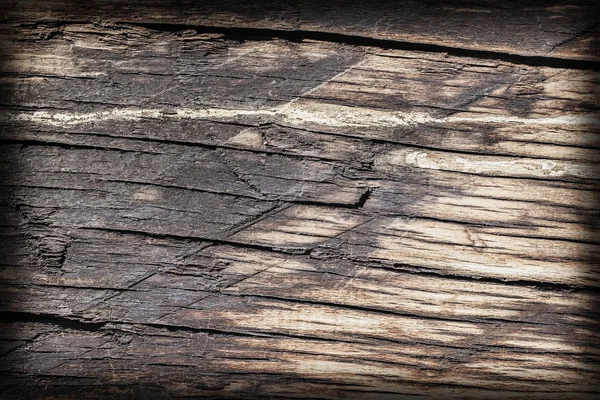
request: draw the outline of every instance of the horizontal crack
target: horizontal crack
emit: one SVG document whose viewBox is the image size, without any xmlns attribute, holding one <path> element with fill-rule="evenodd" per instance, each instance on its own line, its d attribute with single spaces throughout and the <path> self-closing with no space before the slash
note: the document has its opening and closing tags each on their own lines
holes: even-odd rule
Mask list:
<svg viewBox="0 0 600 400">
<path fill-rule="evenodd" d="M 102 329 L 106 324 L 106 322 L 89 322 L 65 317 L 53 314 L 24 312 L 16 311 L 0 311 L 0 321 L 5 322 L 34 322 L 55 325 L 64 328 L 83 331 L 96 332 Z"/>
<path fill-rule="evenodd" d="M 600 287 L 568 284 L 564 283 L 556 283 L 544 281 L 538 281 L 518 279 L 488 277 L 484 276 L 475 276 L 448 274 L 441 272 L 437 272 L 424 267 L 417 266 L 400 263 L 393 263 L 390 267 L 382 263 L 377 267 L 394 271 L 415 275 L 449 279 L 468 282 L 486 283 L 499 284 L 508 286 L 527 287 L 542 291 L 569 292 L 592 293 L 600 293 Z"/>
<path fill-rule="evenodd" d="M 427 43 L 375 38 L 366 36 L 319 31 L 301 30 L 285 30 L 264 28 L 232 27 L 163 23 L 119 22 L 120 25 L 140 27 L 159 31 L 176 32 L 193 29 L 199 33 L 214 33 L 224 35 L 224 39 L 247 41 L 252 40 L 256 41 L 263 40 L 282 39 L 295 42 L 300 42 L 304 40 L 312 40 L 346 44 L 356 46 L 376 47 L 384 49 L 392 49 L 444 53 L 454 56 L 488 59 L 495 59 L 523 65 L 590 70 L 600 70 L 600 61 L 582 60 L 545 56 L 523 55 L 512 53 L 487 50 L 480 50 L 434 44 Z"/>
<path fill-rule="evenodd" d="M 242 242 L 220 238 L 212 237 L 190 236 L 171 234 L 162 234 L 143 231 L 123 229 L 96 227 L 78 227 L 77 229 L 89 231 L 109 232 L 126 235 L 135 235 L 143 237 L 148 237 L 160 239 L 187 240 L 193 240 L 209 242 L 221 245 L 228 245 L 233 247 L 244 248 L 259 250 L 263 250 L 286 254 L 305 255 L 309 254 L 312 250 L 311 248 L 293 247 L 281 247 Z"/>
<path fill-rule="evenodd" d="M 355 304 L 334 302 L 330 301 L 314 300 L 306 298 L 268 295 L 253 293 L 248 294 L 244 293 L 239 294 L 224 292 L 225 295 L 237 296 L 245 298 L 252 298 L 290 302 L 294 304 L 319 306 L 337 308 L 351 311 L 364 312 L 372 314 L 388 315 L 407 318 L 415 320 L 423 320 L 471 324 L 486 324 L 509 323 L 529 325 L 553 325 L 549 323 L 515 319 L 513 320 L 503 318 L 489 317 L 446 317 L 397 311 L 390 309 L 369 307 Z"/>
</svg>

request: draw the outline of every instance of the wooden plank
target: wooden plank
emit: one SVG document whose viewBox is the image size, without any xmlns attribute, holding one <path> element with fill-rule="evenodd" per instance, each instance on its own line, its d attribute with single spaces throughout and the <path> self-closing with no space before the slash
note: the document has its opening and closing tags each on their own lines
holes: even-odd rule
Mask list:
<svg viewBox="0 0 600 400">
<path fill-rule="evenodd" d="M 147 145 L 143 151 L 106 150 L 100 147 L 92 148 L 77 148 L 32 145 L 19 148 L 21 170 L 12 172 L 16 181 L 23 186 L 91 190 L 104 184 L 135 183 L 146 187 L 145 192 L 130 195 L 136 200 L 152 201 L 154 197 L 171 198 L 162 190 L 177 189 L 264 200 L 285 199 L 352 205 L 356 203 L 364 191 L 358 184 L 336 172 L 338 164 L 242 151 L 214 150 L 177 145 L 156 145 L 151 152 Z M 89 177 L 77 185 L 73 185 L 73 181 L 64 177 L 70 175 Z M 204 172 L 208 176 L 201 180 L 196 177 Z"/>
<path fill-rule="evenodd" d="M 510 1 L 491 12 L 490 5 L 409 3 L 391 6 L 349 4 L 343 13 L 338 3 L 285 5 L 273 3 L 259 10 L 257 4 L 188 4 L 187 12 L 153 1 L 125 17 L 120 1 L 83 10 L 57 2 L 17 2 L 5 10 L 0 32 L 5 59 L 0 64 L 1 105 L 0 218 L 0 318 L 0 395 L 9 398 L 255 398 L 569 398 L 598 396 L 600 344 L 598 332 L 599 108 L 599 73 L 582 69 L 596 62 L 593 4 L 529 5 Z M 459 22 L 467 15 L 484 26 L 499 26 L 494 35 L 481 34 Z M 571 59 L 593 62 L 574 66 Z"/>
<path fill-rule="evenodd" d="M 123 1 L 99 1 L 91 11 L 86 4 L 38 0 L 7 2 L 7 7 L 3 7 L 5 20 L 22 22 L 91 21 L 155 24 L 175 30 L 183 30 L 190 27 L 205 28 L 231 28 L 234 34 L 248 34 L 247 29 L 255 29 L 257 35 L 287 34 L 293 38 L 308 36 L 364 43 L 366 39 L 376 39 L 387 45 L 394 42 L 429 45 L 426 49 L 445 50 L 455 48 L 503 53 L 589 60 L 598 60 L 598 13 L 596 1 L 556 1 L 533 3 L 516 0 L 506 1 L 499 5 L 487 2 L 457 1 L 440 3 L 411 1 L 399 3 L 391 1 L 368 4 L 361 1 L 300 1 L 293 4 L 281 1 L 250 3 L 240 3 L 236 1 L 222 1 L 217 4 L 189 2 L 183 7 L 163 1 L 148 1 L 134 7 Z M 44 36 L 59 35 L 62 28 L 60 24 L 34 27 Z"/>
<path fill-rule="evenodd" d="M 52 357 L 26 367 L 32 374 L 60 376 L 82 375 L 94 380 L 125 383 L 134 376 L 146 383 L 160 370 L 173 378 L 201 363 L 204 373 L 222 374 L 218 381 L 229 382 L 228 371 L 247 371 L 251 361 L 254 373 L 274 374 L 287 380 L 287 391 L 298 380 L 315 379 L 340 386 L 341 393 L 352 393 L 353 385 L 363 386 L 361 390 L 409 391 L 417 394 L 432 393 L 424 389 L 421 375 L 425 370 L 432 385 L 456 385 L 454 368 L 447 365 L 448 359 L 458 359 L 468 378 L 457 383 L 482 389 L 532 390 L 542 381 L 551 392 L 568 382 L 584 389 L 597 370 L 585 364 L 598 357 L 597 336 L 587 326 L 597 315 L 595 294 L 544 291 L 531 287 L 471 281 L 462 282 L 431 276 L 422 276 L 366 264 L 292 256 L 226 246 L 211 247 L 183 257 L 177 241 L 129 236 L 131 242 L 149 249 L 165 249 L 159 271 L 120 291 L 85 288 L 84 280 L 65 291 L 65 278 L 30 287 L 11 296 L 20 306 L 12 305 L 13 312 L 22 309 L 46 316 L 49 325 L 74 318 L 88 322 L 74 323 L 58 338 L 50 331 L 38 336 L 25 348 L 18 350 L 41 355 L 51 351 Z M 81 278 L 89 273 L 82 266 L 95 260 L 96 255 L 85 250 L 93 237 L 107 239 L 116 234 L 87 232 L 86 239 L 73 242 L 73 260 L 84 256 L 87 260 L 70 264 Z M 139 263 L 155 263 L 159 258 L 139 247 L 122 249 L 123 255 Z M 222 384 L 222 395 L 238 393 L 246 388 Z M 142 374 L 128 372 L 144 359 L 150 369 Z M 111 369 L 106 370 L 100 360 L 111 359 Z M 179 388 L 175 384 L 166 391 L 175 396 Z M 58 311 L 57 304 L 69 304 L 69 310 Z M 206 280 L 217 271 L 222 279 Z M 477 346 L 486 346 L 486 353 L 476 352 Z M 569 369 L 576 365 L 584 369 L 574 373 Z M 105 285 L 95 280 L 94 286 Z"/>
<path fill-rule="evenodd" d="M 29 76 L 4 79 L 7 87 L 20 87 L 9 104 L 20 107 L 43 106 L 73 110 L 20 115 L 21 122 L 35 122 L 81 132 L 81 127 L 117 120 L 132 121 L 142 118 L 159 118 L 171 126 L 173 140 L 192 140 L 187 132 L 200 130 L 190 119 L 214 120 L 208 135 L 192 135 L 207 144 L 250 141 L 249 145 L 260 146 L 263 142 L 250 133 L 234 139 L 226 133 L 237 128 L 224 125 L 229 122 L 244 123 L 263 132 L 269 128 L 255 125 L 274 124 L 334 133 L 347 133 L 347 125 L 361 127 L 361 135 L 391 142 L 471 152 L 481 152 L 532 157 L 595 161 L 593 149 L 598 146 L 597 117 L 590 114 L 590 107 L 597 107 L 597 74 L 560 69 L 521 67 L 499 62 L 482 62 L 474 59 L 419 55 L 399 51 L 366 56 L 355 49 L 319 43 L 303 44 L 248 42 L 226 51 L 221 43 L 200 37 L 193 41 L 144 31 L 149 38 L 131 40 L 145 49 L 144 53 L 123 59 L 123 54 L 94 37 L 85 37 L 85 43 L 74 33 L 64 32 L 65 38 L 76 42 L 72 48 L 62 41 L 52 41 L 41 48 L 33 43 L 12 48 L 13 60 L 6 63 L 6 72 L 12 74 L 18 69 Z M 100 73 L 93 64 L 98 57 L 114 59 L 105 70 L 113 79 L 86 79 Z M 299 54 L 314 61 L 294 71 L 293 85 L 285 78 Z M 159 57 L 166 50 L 150 45 L 160 38 L 171 41 L 170 55 L 185 53 L 175 58 Z M 138 135 L 129 123 L 120 128 L 111 124 L 112 136 Z M 208 46 L 214 53 L 215 60 L 204 60 L 202 65 L 195 65 L 199 51 L 206 52 Z M 101 33 L 121 42 L 127 30 L 108 29 Z M 86 111 L 86 104 L 104 103 L 108 108 L 98 115 Z M 66 76 L 73 78 L 67 101 L 61 100 Z M 220 62 L 219 57 L 230 59 L 216 77 L 214 72 Z M 183 86 L 194 91 L 194 95 L 174 96 Z M 77 53 L 77 68 L 68 65 L 73 52 Z M 273 59 L 272 54 L 297 54 L 291 58 Z M 149 87 L 162 88 L 156 96 L 148 97 Z M 46 60 L 50 56 L 63 55 L 50 65 Z M 440 85 L 448 89 L 443 95 L 434 89 Z M 258 94 L 268 88 L 270 94 L 264 99 Z M 265 64 L 270 64 L 268 75 L 262 78 Z M 202 85 L 184 86 L 182 82 L 198 82 Z M 129 72 L 143 63 L 144 71 Z M 128 103 L 114 103 L 115 99 L 127 99 Z M 144 130 L 145 137 L 153 137 L 152 131 Z M 196 71 L 191 75 L 184 71 L 192 67 Z M 128 106 L 135 109 L 120 108 L 117 113 L 115 106 Z M 321 104 L 318 99 L 326 99 L 328 106 Z M 216 130 L 226 130 L 215 138 Z M 80 55 L 79 48 L 89 49 Z M 583 130 L 578 123 L 589 125 Z M 469 61 L 480 67 L 468 66 Z"/>
</svg>

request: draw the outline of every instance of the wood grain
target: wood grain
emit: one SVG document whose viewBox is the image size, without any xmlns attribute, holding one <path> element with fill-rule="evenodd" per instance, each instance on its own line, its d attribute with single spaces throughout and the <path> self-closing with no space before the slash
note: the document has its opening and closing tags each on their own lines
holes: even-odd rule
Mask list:
<svg viewBox="0 0 600 400">
<path fill-rule="evenodd" d="M 325 19 L 325 4 L 272 5 L 258 12 L 253 4 L 193 5 L 184 13 L 152 1 L 138 14 L 125 12 L 120 1 L 85 13 L 60 2 L 15 2 L 0 25 L 3 60 L 0 66 L 1 105 L 0 224 L 1 268 L 0 397 L 58 399 L 93 398 L 319 398 L 394 399 L 402 398 L 539 399 L 594 398 L 598 396 L 600 349 L 598 330 L 599 220 L 600 75 L 597 71 L 508 59 L 503 54 L 598 62 L 589 37 L 593 15 L 588 3 L 526 7 L 510 1 L 496 10 L 489 4 L 449 4 L 434 12 L 432 4 L 407 3 L 402 13 L 382 13 L 378 5 L 366 13 L 364 4 L 349 4 L 347 12 Z M 495 59 L 480 53 L 420 51 L 321 40 L 269 38 L 241 40 L 221 31 L 208 32 L 197 26 L 327 32 L 498 53 Z M 473 43 L 474 29 L 458 23 L 460 15 L 479 13 L 477 24 L 520 15 Z M 549 22 L 548 28 L 531 36 L 533 24 Z M 504 34 L 518 25 L 517 40 Z M 419 14 L 433 22 L 425 27 Z"/>
<path fill-rule="evenodd" d="M 124 22 L 166 27 L 182 31 L 185 27 L 220 28 L 232 34 L 243 35 L 253 30 L 260 35 L 286 35 L 292 38 L 307 36 L 359 43 L 363 41 L 388 45 L 400 44 L 406 47 L 424 45 L 427 50 L 446 50 L 461 49 L 499 53 L 507 55 L 533 56 L 530 61 L 543 62 L 543 57 L 571 60 L 598 61 L 600 47 L 597 2 L 593 0 L 577 1 L 538 1 L 508 0 L 500 4 L 490 1 L 381 1 L 368 3 L 356 0 L 312 1 L 304 0 L 291 3 L 286 1 L 252 2 L 225 0 L 217 3 L 185 1 L 181 3 L 153 0 L 134 5 L 124 1 L 94 1 L 94 8 L 83 2 L 60 2 L 48 0 L 4 0 L 3 15 L 5 20 L 19 22 L 59 23 L 46 31 L 44 35 L 55 35 L 62 31 L 62 22 Z"/>
</svg>

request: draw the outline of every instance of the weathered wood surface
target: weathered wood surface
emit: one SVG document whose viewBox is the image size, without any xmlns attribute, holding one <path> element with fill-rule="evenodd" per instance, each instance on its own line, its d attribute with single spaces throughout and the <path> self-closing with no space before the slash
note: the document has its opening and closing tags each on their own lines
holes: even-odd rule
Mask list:
<svg viewBox="0 0 600 400">
<path fill-rule="evenodd" d="M 584 69 L 514 64 L 504 60 L 351 45 L 324 41 L 240 40 L 214 33 L 84 21 L 60 2 L 29 9 L 23 4 L 7 9 L 0 33 L 5 59 L 0 68 L 2 137 L 1 192 L 2 375 L 0 397 L 9 398 L 271 398 L 585 398 L 599 396 L 600 338 L 598 331 L 599 243 L 599 73 Z M 210 25 L 264 27 L 247 11 L 245 20 L 224 18 L 231 7 L 224 3 L 221 13 L 173 15 L 151 5 L 140 15 L 103 7 L 98 15 L 152 23 L 172 21 Z M 495 42 L 474 43 L 484 50 L 599 60 L 581 47 L 555 46 L 553 32 L 542 31 L 549 48 L 498 34 Z M 588 7 L 580 4 L 551 9 L 564 17 L 553 19 L 534 6 L 529 11 L 576 32 L 580 26 L 563 16 Z M 350 33 L 378 35 L 368 14 L 359 22 L 340 14 Z M 470 42 L 450 26 L 429 40 L 452 46 Z M 402 13 L 382 34 L 403 40 L 415 39 L 394 27 L 408 17 Z M 305 6 L 309 21 L 300 18 L 296 29 L 306 29 L 320 9 Z M 518 33 L 527 38 L 532 32 L 530 17 Z M 515 14 L 522 9 L 508 7 L 492 15 Z M 429 32 L 420 25 L 413 26 L 424 38 Z"/>
<path fill-rule="evenodd" d="M 425 45 L 427 49 L 453 51 L 463 50 L 492 51 L 507 55 L 542 56 L 564 60 L 585 60 L 598 62 L 600 55 L 600 8 L 597 0 L 547 0 L 543 1 L 507 0 L 500 2 L 489 0 L 466 0 L 440 1 L 424 0 L 367 2 L 360 0 L 331 0 L 325 1 L 303 0 L 292 2 L 281 0 L 257 1 L 222 0 L 217 2 L 188 0 L 173 2 L 158 0 L 145 1 L 142 9 L 139 4 L 124 1 L 96 0 L 91 7 L 89 2 L 72 2 L 49 0 L 3 0 L 5 5 L 0 16 L 10 22 L 50 22 L 49 35 L 58 35 L 65 23 L 95 21 L 123 23 L 157 24 L 168 30 L 183 30 L 177 25 L 189 25 L 201 29 L 223 28 L 234 34 L 245 34 L 244 29 L 256 30 L 258 34 L 298 38 L 320 34 L 327 39 L 357 41 L 374 39 L 386 46 L 402 45 L 409 46 Z M 529 61 L 540 62 L 552 61 L 533 57 Z"/>
</svg>

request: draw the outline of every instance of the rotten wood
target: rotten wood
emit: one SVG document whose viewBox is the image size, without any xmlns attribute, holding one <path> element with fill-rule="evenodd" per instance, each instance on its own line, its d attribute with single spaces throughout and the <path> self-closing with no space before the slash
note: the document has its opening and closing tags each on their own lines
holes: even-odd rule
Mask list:
<svg viewBox="0 0 600 400">
<path fill-rule="evenodd" d="M 388 14 L 375 7 L 360 20 L 365 5 L 355 4 L 333 19 L 323 19 L 323 5 L 300 4 L 295 14 L 277 4 L 257 15 L 249 3 L 234 11 L 232 4 L 191 6 L 187 15 L 152 1 L 140 15 L 116 10 L 120 2 L 85 13 L 62 2 L 32 2 L 5 9 L 0 41 L 6 56 L 0 66 L 2 141 L 0 213 L 2 352 L 0 395 L 6 398 L 255 398 L 533 398 L 537 399 L 592 398 L 599 395 L 600 336 L 598 332 L 599 228 L 600 74 L 573 64 L 576 60 L 599 61 L 592 50 L 594 15 L 586 4 L 523 7 L 509 2 L 491 14 L 490 4 L 452 4 L 434 13 L 432 4 L 407 4 L 404 13 Z M 335 33 L 460 49 L 446 54 L 364 42 L 321 40 L 254 37 L 257 29 Z M 475 12 L 487 23 L 518 14 L 493 35 L 470 41 L 477 32 L 456 22 L 462 14 Z M 446 25 L 424 26 L 415 13 L 437 21 L 444 12 Z M 531 14 L 551 25 L 535 37 Z M 515 25 L 521 41 L 502 33 Z M 248 29 L 227 32 L 207 27 Z M 521 55 L 511 62 L 505 54 Z"/>
</svg>

